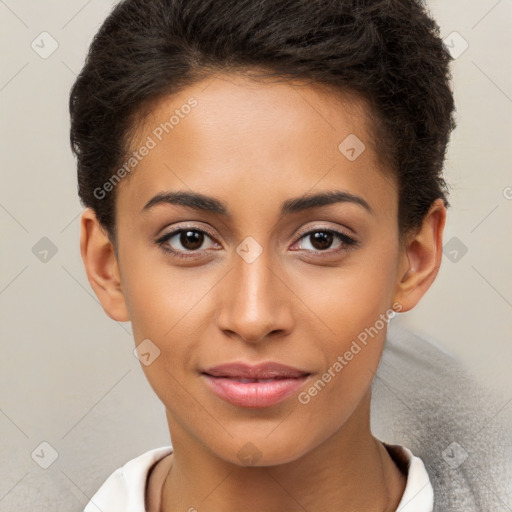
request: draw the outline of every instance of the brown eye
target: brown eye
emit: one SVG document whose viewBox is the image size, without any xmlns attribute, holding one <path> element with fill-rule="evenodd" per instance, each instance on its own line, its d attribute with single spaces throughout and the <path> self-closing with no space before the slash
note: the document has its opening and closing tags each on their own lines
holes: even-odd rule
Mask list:
<svg viewBox="0 0 512 512">
<path fill-rule="evenodd" d="M 333 242 L 334 238 L 333 233 L 319 231 L 312 234 L 308 235 L 312 246 L 317 250 L 324 250 L 329 248 Z"/>
<path fill-rule="evenodd" d="M 184 248 L 191 251 L 196 250 L 200 248 L 204 241 L 204 234 L 201 232 L 191 230 L 182 231 L 179 235 L 179 241 Z"/>
<path fill-rule="evenodd" d="M 298 248 L 311 252 L 335 252 L 350 248 L 348 247 L 358 245 L 358 241 L 342 232 L 328 229 L 317 229 L 303 234 L 299 241 L 300 247 Z"/>
<path fill-rule="evenodd" d="M 215 243 L 210 235 L 204 231 L 199 229 L 183 228 L 174 231 L 163 236 L 156 243 L 166 251 L 180 257 L 193 257 L 198 255 L 194 252 L 202 252 L 202 251 L 213 247 Z M 209 239 L 210 241 L 210 245 L 205 247 L 204 246 Z"/>
</svg>

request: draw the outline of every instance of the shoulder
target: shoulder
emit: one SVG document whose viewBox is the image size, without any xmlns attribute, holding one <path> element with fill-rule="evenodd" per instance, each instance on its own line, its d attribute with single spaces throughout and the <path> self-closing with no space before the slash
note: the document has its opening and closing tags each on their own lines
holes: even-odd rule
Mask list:
<svg viewBox="0 0 512 512">
<path fill-rule="evenodd" d="M 506 406 L 510 399 L 488 389 L 457 360 L 431 339 L 413 333 L 399 325 L 390 325 L 385 350 L 372 389 L 372 430 L 376 438 L 407 447 L 423 461 L 434 490 L 434 510 L 445 512 L 496 510 L 509 499 L 512 462 L 503 448 L 511 443 L 510 414 Z"/>
<path fill-rule="evenodd" d="M 83 512 L 113 512 L 122 509 L 141 512 L 145 510 L 145 497 L 148 474 L 153 466 L 160 460 L 172 452 L 172 446 L 166 446 L 150 450 L 129 461 L 121 467 L 115 470 L 107 479 L 90 500 Z"/>
</svg>

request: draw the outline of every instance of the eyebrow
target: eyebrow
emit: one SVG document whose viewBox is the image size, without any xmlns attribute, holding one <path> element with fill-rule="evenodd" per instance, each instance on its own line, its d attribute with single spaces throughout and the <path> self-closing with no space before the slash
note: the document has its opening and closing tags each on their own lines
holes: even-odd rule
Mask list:
<svg viewBox="0 0 512 512">
<path fill-rule="evenodd" d="M 225 203 L 215 198 L 204 195 L 199 193 L 187 191 L 171 191 L 159 193 L 149 200 L 143 208 L 142 212 L 148 211 L 157 205 L 164 204 L 168 204 L 184 206 L 191 208 L 216 213 L 230 218 L 229 209 Z M 345 191 L 335 190 L 288 199 L 281 205 L 281 214 L 282 216 L 309 209 L 339 203 L 350 203 L 358 205 L 365 209 L 372 214 L 374 213 L 370 205 L 361 197 Z"/>
</svg>

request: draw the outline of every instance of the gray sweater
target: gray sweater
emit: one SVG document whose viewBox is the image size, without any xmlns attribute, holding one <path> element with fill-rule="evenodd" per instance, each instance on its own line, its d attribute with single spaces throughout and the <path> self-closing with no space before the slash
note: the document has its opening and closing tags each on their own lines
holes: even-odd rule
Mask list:
<svg viewBox="0 0 512 512">
<path fill-rule="evenodd" d="M 434 512 L 512 512 L 512 389 L 509 397 L 501 397 L 487 391 L 453 358 L 435 344 L 390 323 L 383 357 L 373 384 L 372 407 L 372 430 L 375 436 L 386 442 L 404 445 L 424 461 L 434 489 L 435 502 Z"/>
</svg>

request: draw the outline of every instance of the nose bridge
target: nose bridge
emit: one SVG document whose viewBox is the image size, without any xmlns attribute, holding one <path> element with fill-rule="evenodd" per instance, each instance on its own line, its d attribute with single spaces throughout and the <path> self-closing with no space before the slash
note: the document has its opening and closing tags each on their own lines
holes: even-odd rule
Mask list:
<svg viewBox="0 0 512 512">
<path fill-rule="evenodd" d="M 280 271 L 276 268 L 275 260 L 270 250 L 264 250 L 252 237 L 247 237 L 237 248 L 233 263 L 234 267 L 227 281 L 218 318 L 219 329 L 235 332 L 246 341 L 258 341 L 274 331 L 284 331 L 290 328 L 291 315 L 284 291 L 286 288 L 277 275 Z"/>
</svg>

